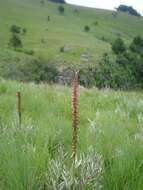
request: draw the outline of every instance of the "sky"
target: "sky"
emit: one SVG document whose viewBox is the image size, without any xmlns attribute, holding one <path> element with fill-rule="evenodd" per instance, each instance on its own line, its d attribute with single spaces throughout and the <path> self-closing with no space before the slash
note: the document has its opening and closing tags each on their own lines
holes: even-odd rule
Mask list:
<svg viewBox="0 0 143 190">
<path fill-rule="evenodd" d="M 143 0 L 66 0 L 66 2 L 72 4 L 85 6 L 90 7 L 101 8 L 105 9 L 109 9 L 113 10 L 114 8 L 119 6 L 121 4 L 132 6 L 136 9 L 143 15 Z"/>
</svg>

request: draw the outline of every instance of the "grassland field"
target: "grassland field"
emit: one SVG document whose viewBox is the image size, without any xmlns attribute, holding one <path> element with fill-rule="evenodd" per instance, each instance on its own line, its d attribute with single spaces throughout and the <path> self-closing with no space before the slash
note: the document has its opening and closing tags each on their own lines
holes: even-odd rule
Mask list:
<svg viewBox="0 0 143 190">
<path fill-rule="evenodd" d="M 67 87 L 43 85 L 36 85 L 32 83 L 26 84 L 1 80 L 0 86 L 0 190 L 25 190 L 54 189 L 48 185 L 50 175 L 53 180 L 55 179 L 55 184 L 60 183 L 59 179 L 63 180 L 62 176 L 66 173 L 61 169 L 63 164 L 72 163 L 71 158 L 72 149 L 71 144 L 72 127 L 71 120 L 71 89 Z M 101 189 L 108 190 L 143 190 L 142 176 L 143 140 L 142 126 L 143 128 L 143 96 L 142 92 L 127 92 L 107 90 L 100 90 L 94 89 L 88 90 L 80 87 L 79 92 L 79 120 L 78 143 L 78 160 L 81 154 L 87 155 L 92 150 L 101 157 L 102 162 L 101 166 L 100 178 Z M 51 160 L 58 160 L 60 147 L 66 156 L 66 162 L 63 158 L 56 168 L 56 176 L 59 174 L 60 178 L 56 181 L 56 177 L 49 172 L 48 168 L 51 166 Z M 16 110 L 16 92 L 21 90 L 22 98 L 22 125 L 20 130 L 18 127 L 18 118 Z M 100 188 L 93 188 L 97 181 L 96 177 L 90 185 L 84 186 L 84 189 L 91 190 Z M 80 163 L 77 168 L 79 169 L 78 173 L 79 177 L 84 170 L 80 170 Z M 69 188 L 67 184 L 63 189 L 79 189 L 79 187 Z M 56 190 L 60 187 L 55 185 Z M 68 183 L 70 181 L 66 174 Z M 87 162 L 83 162 L 82 166 Z M 95 165 L 95 160 L 92 160 Z"/>
</svg>

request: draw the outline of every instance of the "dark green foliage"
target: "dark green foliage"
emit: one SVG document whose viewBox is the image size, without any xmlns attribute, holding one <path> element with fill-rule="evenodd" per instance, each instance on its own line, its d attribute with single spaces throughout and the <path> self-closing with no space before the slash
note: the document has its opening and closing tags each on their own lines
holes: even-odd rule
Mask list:
<svg viewBox="0 0 143 190">
<path fill-rule="evenodd" d="M 62 53 L 66 50 L 63 49 L 65 49 L 63 45 L 60 49 L 61 54 Z"/>
<path fill-rule="evenodd" d="M 46 63 L 40 60 L 34 59 L 28 59 L 23 62 L 15 63 L 11 64 L 10 62 L 6 67 L 1 67 L 2 72 L 1 75 L 3 78 L 8 79 L 16 80 L 26 82 L 33 81 L 37 83 L 43 82 L 52 83 L 57 81 L 57 78 L 59 74 L 57 67 L 54 65 L 56 64 Z"/>
<path fill-rule="evenodd" d="M 85 32 L 89 32 L 90 30 L 90 28 L 87 24 L 84 28 Z"/>
<path fill-rule="evenodd" d="M 131 51 L 138 53 L 143 55 L 143 38 L 139 36 L 136 36 L 133 40 L 133 41 L 130 46 Z"/>
<path fill-rule="evenodd" d="M 35 60 L 33 60 L 28 63 L 24 63 L 23 65 L 18 68 L 19 69 L 23 76 L 23 80 L 26 81 L 34 81 L 39 83 L 40 82 L 56 82 L 58 74 L 58 71 L 55 65 L 53 64 L 49 64 L 49 63 L 47 64 L 41 61 Z"/>
<path fill-rule="evenodd" d="M 106 88 L 121 89 L 125 90 L 128 89 L 143 88 L 143 58 L 142 49 L 143 51 L 142 43 L 142 39 L 141 37 L 138 37 L 134 38 L 130 48 L 125 48 L 124 42 L 120 39 L 115 40 L 113 44 L 113 48 L 115 55 L 115 57 L 104 54 L 102 60 L 94 66 L 89 67 L 80 69 L 80 84 L 86 87 L 90 87 L 95 86 L 99 88 Z M 135 49 L 132 48 L 134 47 Z"/>
<path fill-rule="evenodd" d="M 98 21 L 96 21 L 92 24 L 96 26 L 99 24 Z"/>
<path fill-rule="evenodd" d="M 12 25 L 10 29 L 11 34 L 12 33 L 16 33 L 17 34 L 21 32 L 21 27 L 20 27 L 16 25 Z"/>
<path fill-rule="evenodd" d="M 82 67 L 80 70 L 80 84 L 85 87 L 88 88 L 94 86 L 96 84 L 95 80 L 95 76 L 96 72 L 95 74 L 95 68 L 90 66 L 86 67 Z"/>
<path fill-rule="evenodd" d="M 123 40 L 121 38 L 117 38 L 112 44 L 112 50 L 115 51 L 113 52 L 117 54 L 124 53 L 126 51 L 126 47 Z"/>
<path fill-rule="evenodd" d="M 24 27 L 22 31 L 24 35 L 25 34 L 27 33 L 27 29 L 25 28 Z"/>
<path fill-rule="evenodd" d="M 58 9 L 61 15 L 62 14 L 63 14 L 65 10 L 65 8 L 64 7 L 60 5 L 58 8 Z"/>
<path fill-rule="evenodd" d="M 141 15 L 136 11 L 138 10 L 136 10 L 131 6 L 124 5 L 120 5 L 117 9 L 117 11 L 120 11 L 130 13 L 128 14 L 140 17 Z"/>
<path fill-rule="evenodd" d="M 17 48 L 21 48 L 22 46 L 22 42 L 20 38 L 17 34 L 12 34 L 12 35 L 9 42 L 10 47 Z"/>
<path fill-rule="evenodd" d="M 55 3 L 63 3 L 64 5 L 65 1 L 66 0 L 48 0 Z"/>
<path fill-rule="evenodd" d="M 34 50 L 28 49 L 16 49 L 17 52 L 21 52 L 28 55 L 34 55 Z"/>
<path fill-rule="evenodd" d="M 49 22 L 51 20 L 50 16 L 48 16 L 47 19 Z"/>
<path fill-rule="evenodd" d="M 57 82 L 58 77 L 59 73 L 58 69 L 57 68 L 54 64 L 50 63 L 47 64 L 43 63 L 45 64 L 41 65 L 41 69 L 39 71 L 39 77 L 40 75 L 39 80 L 40 83 L 42 81 L 45 82 L 43 81 L 48 82 L 52 83 L 50 82 L 54 83 L 52 82 Z"/>
</svg>

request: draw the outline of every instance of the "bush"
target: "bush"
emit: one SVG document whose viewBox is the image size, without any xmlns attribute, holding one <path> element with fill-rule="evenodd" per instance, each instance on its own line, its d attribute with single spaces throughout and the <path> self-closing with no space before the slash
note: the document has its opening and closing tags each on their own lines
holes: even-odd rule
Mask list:
<svg viewBox="0 0 143 190">
<path fill-rule="evenodd" d="M 59 76 L 59 72 L 56 66 L 54 65 L 56 64 L 48 63 L 49 64 L 44 63 L 41 65 L 41 69 L 39 69 L 39 77 L 40 75 L 39 80 L 39 82 L 43 81 L 44 82 L 48 82 L 50 83 L 53 82 L 51 83 L 55 82 L 53 83 L 57 82 L 58 76 Z"/>
<path fill-rule="evenodd" d="M 65 8 L 64 7 L 60 5 L 58 8 L 58 9 L 61 15 L 62 14 L 63 14 L 65 10 Z"/>
<path fill-rule="evenodd" d="M 8 79 L 22 81 L 28 82 L 32 81 L 38 83 L 43 82 L 52 83 L 56 82 L 59 74 L 59 72 L 55 64 L 48 62 L 50 63 L 45 63 L 44 61 L 36 59 L 30 56 L 24 56 L 24 59 L 14 60 L 13 59 L 13 63 L 9 62 L 6 62 L 8 63 L 3 65 L 1 62 L 0 68 L 1 66 L 1 71 L 0 73 L 2 78 Z"/>
<path fill-rule="evenodd" d="M 90 28 L 87 24 L 84 28 L 85 32 L 89 32 L 90 30 Z"/>
<path fill-rule="evenodd" d="M 60 47 L 60 51 L 62 54 L 65 50 L 65 49 L 64 46 Z"/>
<path fill-rule="evenodd" d="M 124 52 L 126 51 L 126 47 L 123 40 L 121 38 L 117 38 L 112 44 L 112 49 L 115 54 L 125 53 Z"/>
<path fill-rule="evenodd" d="M 22 42 L 20 38 L 17 34 L 13 34 L 10 39 L 9 43 L 10 47 L 17 48 L 21 48 L 22 46 Z"/>
<path fill-rule="evenodd" d="M 99 24 L 98 21 L 96 21 L 92 24 L 96 26 Z"/>
<path fill-rule="evenodd" d="M 12 25 L 10 29 L 10 32 L 17 34 L 21 32 L 21 27 L 20 27 L 16 25 Z"/>
<path fill-rule="evenodd" d="M 84 67 L 80 68 L 80 84 L 85 87 L 88 88 L 89 88 L 96 85 L 95 76 L 95 67 L 89 66 L 88 67 Z"/>
<path fill-rule="evenodd" d="M 23 28 L 22 32 L 23 30 L 23 34 L 26 34 L 27 33 L 27 29 L 25 28 Z"/>
<path fill-rule="evenodd" d="M 130 50 L 136 53 L 138 53 L 142 55 L 143 55 L 143 38 L 139 36 L 136 36 L 133 40 L 130 46 Z"/>
<path fill-rule="evenodd" d="M 34 50 L 26 49 L 21 49 L 19 50 L 18 48 L 18 51 L 22 52 L 28 55 L 34 55 Z"/>
</svg>

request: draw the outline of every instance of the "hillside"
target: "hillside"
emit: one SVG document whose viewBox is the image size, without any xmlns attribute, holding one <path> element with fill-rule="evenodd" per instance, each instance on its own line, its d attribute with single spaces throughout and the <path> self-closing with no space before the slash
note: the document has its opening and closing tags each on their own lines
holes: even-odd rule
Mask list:
<svg viewBox="0 0 143 190">
<path fill-rule="evenodd" d="M 112 11 L 101 10 L 97 9 L 86 8 L 69 5 L 64 5 L 65 9 L 65 13 L 61 15 L 58 10 L 58 4 L 45 1 L 42 4 L 40 0 L 6 0 L 0 2 L 0 26 L 1 24 L 0 33 L 0 63 L 2 64 L 6 62 L 12 64 L 19 60 L 23 61 L 23 56 L 26 59 L 32 58 L 22 53 L 15 53 L 15 51 L 9 48 L 8 49 L 8 44 L 10 36 L 10 29 L 11 25 L 15 24 L 21 27 L 26 28 L 27 34 L 22 36 L 23 48 L 27 50 L 34 50 L 34 57 L 39 57 L 45 60 L 51 60 L 61 65 L 76 65 L 84 63 L 93 64 L 100 59 L 101 55 L 105 52 L 111 53 L 110 43 L 117 37 L 122 37 L 126 41 L 127 45 L 135 35 L 142 35 L 143 31 L 143 19 L 132 16 L 122 13 L 118 13 L 117 17 L 113 16 Z M 85 25 L 87 25 L 91 28 L 89 32 L 85 32 L 84 29 Z M 50 16 L 50 21 L 48 21 L 48 16 Z M 64 48 L 64 52 L 59 51 Z"/>
</svg>

